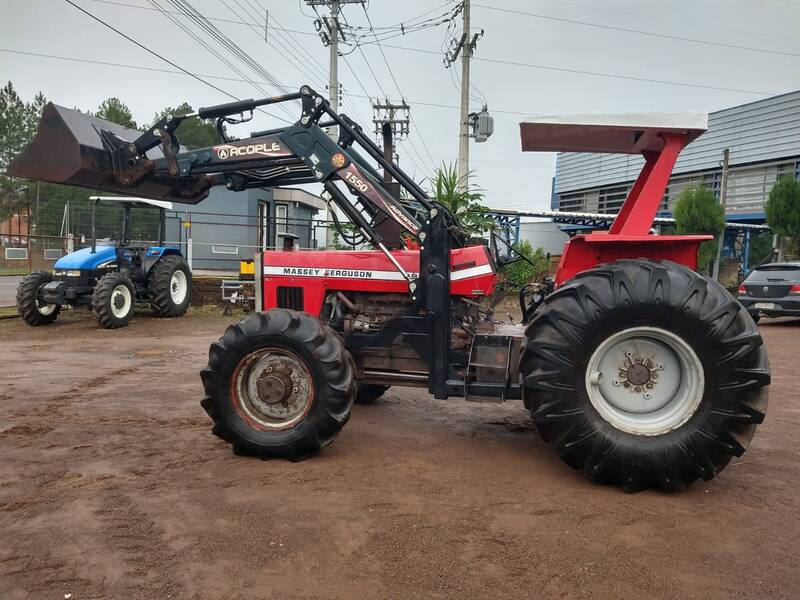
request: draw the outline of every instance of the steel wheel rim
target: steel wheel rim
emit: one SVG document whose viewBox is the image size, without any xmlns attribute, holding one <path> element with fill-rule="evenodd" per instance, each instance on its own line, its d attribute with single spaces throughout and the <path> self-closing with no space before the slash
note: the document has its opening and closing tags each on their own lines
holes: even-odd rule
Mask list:
<svg viewBox="0 0 800 600">
<path fill-rule="evenodd" d="M 129 314 L 132 303 L 132 295 L 130 290 L 127 285 L 119 284 L 112 291 L 110 301 L 110 306 L 112 314 L 117 318 L 124 318 Z"/>
<path fill-rule="evenodd" d="M 232 401 L 237 413 L 254 428 L 262 430 L 279 430 L 291 428 L 304 419 L 313 404 L 314 392 L 313 378 L 304 361 L 291 351 L 283 348 L 264 348 L 250 354 L 239 363 L 232 379 Z"/>
<path fill-rule="evenodd" d="M 690 345 L 679 336 L 661 328 L 642 326 L 621 330 L 609 336 L 595 349 L 588 362 L 585 377 L 585 383 L 590 401 L 597 412 L 613 427 L 629 433 L 651 436 L 665 434 L 683 425 L 694 415 L 702 400 L 705 383 L 703 365 Z"/>
<path fill-rule="evenodd" d="M 178 269 L 172 275 L 170 281 L 170 293 L 171 299 L 174 304 L 181 304 L 186 297 L 188 286 L 186 275 L 182 270 Z"/>
</svg>

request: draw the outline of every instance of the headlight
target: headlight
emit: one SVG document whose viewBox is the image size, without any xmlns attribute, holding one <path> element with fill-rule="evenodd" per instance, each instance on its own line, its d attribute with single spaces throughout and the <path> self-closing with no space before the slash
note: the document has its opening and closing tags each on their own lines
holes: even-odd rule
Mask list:
<svg viewBox="0 0 800 600">
<path fill-rule="evenodd" d="M 79 270 L 68 270 L 63 272 L 66 276 L 73 277 L 80 277 L 81 275 L 81 271 Z"/>
</svg>

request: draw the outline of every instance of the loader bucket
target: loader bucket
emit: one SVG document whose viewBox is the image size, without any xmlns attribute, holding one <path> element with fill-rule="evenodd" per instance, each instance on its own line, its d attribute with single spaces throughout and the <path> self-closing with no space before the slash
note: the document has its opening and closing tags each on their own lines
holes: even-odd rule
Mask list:
<svg viewBox="0 0 800 600">
<path fill-rule="evenodd" d="M 151 176 L 131 186 L 124 185 L 115 179 L 110 151 L 105 148 L 99 132 L 105 130 L 126 141 L 134 142 L 142 132 L 48 102 L 44 108 L 37 132 L 31 142 L 9 165 L 7 173 L 12 176 L 46 181 L 50 182 L 154 199 L 190 203 L 200 202 L 207 194 L 206 189 L 199 190 L 194 185 L 191 193 L 187 195 L 185 182 L 161 175 L 157 177 Z M 158 147 L 147 152 L 147 159 L 154 160 L 164 157 Z"/>
</svg>

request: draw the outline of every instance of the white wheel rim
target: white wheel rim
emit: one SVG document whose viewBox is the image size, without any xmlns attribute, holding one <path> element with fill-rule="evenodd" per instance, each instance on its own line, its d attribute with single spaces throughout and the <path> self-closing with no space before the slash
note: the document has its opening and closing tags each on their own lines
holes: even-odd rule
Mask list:
<svg viewBox="0 0 800 600">
<path fill-rule="evenodd" d="M 133 301 L 132 295 L 130 289 L 125 284 L 120 284 L 113 289 L 110 301 L 112 314 L 117 318 L 123 318 L 127 316 L 131 309 Z"/>
<path fill-rule="evenodd" d="M 595 350 L 589 360 L 586 371 L 585 384 L 592 405 L 603 418 L 616 428 L 629 433 L 652 436 L 664 434 L 679 427 L 688 421 L 696 411 L 702 400 L 704 389 L 704 372 L 702 364 L 693 349 L 680 337 L 666 330 L 654 327 L 640 326 L 619 331 L 606 338 Z"/>
<path fill-rule="evenodd" d="M 185 273 L 181 270 L 176 270 L 172 275 L 170 282 L 170 295 L 173 303 L 179 305 L 185 300 L 188 289 L 188 282 Z"/>
<path fill-rule="evenodd" d="M 40 314 L 44 316 L 48 316 L 52 314 L 56 307 L 56 304 L 47 304 L 41 301 L 38 297 L 38 292 L 36 297 L 35 302 L 37 310 Z"/>
</svg>

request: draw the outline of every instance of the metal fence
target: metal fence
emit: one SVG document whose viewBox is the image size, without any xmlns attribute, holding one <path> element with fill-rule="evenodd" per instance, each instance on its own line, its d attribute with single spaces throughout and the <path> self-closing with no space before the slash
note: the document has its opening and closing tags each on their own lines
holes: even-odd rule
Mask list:
<svg viewBox="0 0 800 600">
<path fill-rule="evenodd" d="M 357 249 L 369 247 L 363 244 L 348 244 L 337 231 L 333 221 L 314 219 L 263 217 L 186 210 L 182 211 L 167 211 L 162 239 L 164 245 L 178 247 L 196 271 L 238 271 L 240 260 L 252 258 L 256 252 L 283 247 L 284 234 L 291 234 L 300 250 L 315 249 Z M 54 263 L 63 255 L 91 245 L 91 222 L 89 213 L 82 214 L 76 211 L 67 234 L 58 236 L 47 236 L 23 233 L 0 234 L 0 273 L 29 271 L 39 269 L 52 269 Z M 158 219 L 150 222 L 133 223 L 129 235 L 129 244 L 135 246 L 150 246 L 158 243 Z M 121 223 L 111 214 L 97 220 L 98 244 L 116 244 L 121 236 Z M 349 223 L 344 222 L 345 235 L 350 235 Z"/>
</svg>

